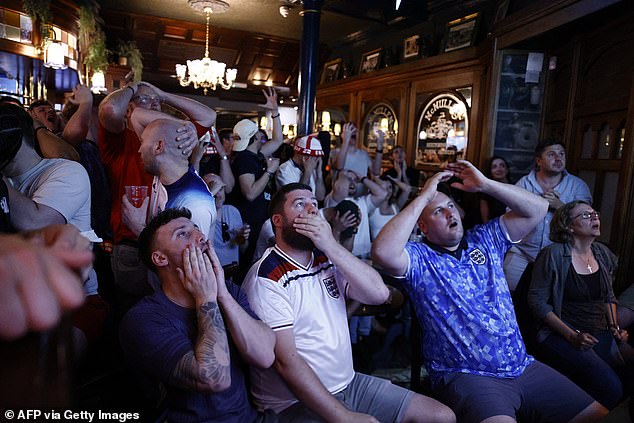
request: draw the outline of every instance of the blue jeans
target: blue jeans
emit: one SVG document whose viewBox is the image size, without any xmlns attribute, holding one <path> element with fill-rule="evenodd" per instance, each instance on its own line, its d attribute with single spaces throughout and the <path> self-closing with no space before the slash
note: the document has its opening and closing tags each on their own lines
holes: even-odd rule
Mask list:
<svg viewBox="0 0 634 423">
<path fill-rule="evenodd" d="M 618 373 L 619 366 L 616 360 L 612 358 L 611 352 L 616 348 L 616 343 L 609 332 L 602 332 L 594 335 L 600 342 L 590 350 L 581 350 L 572 345 L 558 334 L 552 333 L 539 345 L 545 362 L 553 367 L 572 380 L 605 407 L 611 410 L 619 403 L 623 395 L 623 386 Z"/>
</svg>

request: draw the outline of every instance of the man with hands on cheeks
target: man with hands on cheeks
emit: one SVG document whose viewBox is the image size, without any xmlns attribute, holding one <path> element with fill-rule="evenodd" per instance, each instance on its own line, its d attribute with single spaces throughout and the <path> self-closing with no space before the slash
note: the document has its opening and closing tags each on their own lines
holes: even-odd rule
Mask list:
<svg viewBox="0 0 634 423">
<path fill-rule="evenodd" d="M 409 422 L 455 422 L 455 416 L 447 407 L 432 399 L 393 385 L 389 381 L 357 373 L 353 370 L 351 347 L 346 316 L 346 299 L 351 298 L 367 304 L 380 304 L 389 300 L 389 292 L 378 273 L 335 241 L 328 223 L 318 214 L 317 200 L 308 186 L 296 182 L 282 187 L 271 200 L 270 213 L 275 233 L 276 245 L 266 251 L 263 257 L 253 265 L 244 282 L 243 287 L 256 314 L 273 329 L 276 339 L 274 367 L 269 369 L 252 369 L 252 393 L 259 409 L 275 411 L 282 422 Z"/>
<path fill-rule="evenodd" d="M 322 158 L 324 155 L 317 133 L 304 136 L 296 139 L 293 148 L 294 153 L 292 158 L 279 166 L 276 175 L 277 186 L 280 187 L 289 183 L 298 182 L 310 186 L 318 201 L 323 201 L 326 193 L 325 185 L 322 172 Z"/>
<path fill-rule="evenodd" d="M 158 274 L 162 289 L 139 301 L 128 313 L 122 322 L 120 332 L 121 345 L 129 362 L 163 383 L 167 389 L 167 420 L 177 422 L 186 421 L 259 422 L 270 421 L 271 416 L 259 415 L 250 406 L 241 367 L 241 360 L 252 366 L 267 368 L 274 362 L 273 348 L 275 339 L 270 329 L 255 316 L 250 308 L 245 295 L 237 285 L 225 281 L 223 270 L 210 242 L 190 220 L 191 215 L 187 209 L 167 209 L 159 214 L 148 224 L 139 237 L 141 258 Z"/>
<path fill-rule="evenodd" d="M 586 422 L 599 421 L 608 411 L 566 378 L 527 354 L 515 317 L 512 301 L 502 268 L 504 255 L 510 246 L 526 235 L 543 219 L 548 207 L 547 201 L 520 188 L 488 179 L 469 162 L 460 160 L 428 179 L 421 193 L 401 212 L 385 225 L 373 245 L 373 260 L 391 274 L 402 277 L 423 329 L 423 351 L 433 387 L 440 399 L 451 406 L 461 422 L 514 422 L 518 418 L 529 421 Z M 506 204 L 510 210 L 504 215 L 464 233 L 461 220 L 453 200 L 438 190 L 438 185 L 454 176 L 462 181 L 452 183 L 452 187 L 469 192 L 483 192 Z M 417 223 L 425 237 L 423 243 L 408 242 L 409 235 Z"/>
</svg>

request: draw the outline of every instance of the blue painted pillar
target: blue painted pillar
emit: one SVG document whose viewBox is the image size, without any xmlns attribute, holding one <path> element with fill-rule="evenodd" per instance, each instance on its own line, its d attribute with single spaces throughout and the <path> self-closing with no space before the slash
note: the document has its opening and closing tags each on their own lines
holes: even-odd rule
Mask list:
<svg viewBox="0 0 634 423">
<path fill-rule="evenodd" d="M 323 0 L 303 0 L 303 9 L 300 13 L 303 18 L 303 27 L 302 38 L 300 46 L 300 59 L 298 89 L 299 87 L 298 122 L 298 135 L 304 135 L 312 132 L 315 115 L 315 105 L 317 80 L 319 71 L 318 66 L 318 57 L 320 26 L 320 16 Z"/>
</svg>

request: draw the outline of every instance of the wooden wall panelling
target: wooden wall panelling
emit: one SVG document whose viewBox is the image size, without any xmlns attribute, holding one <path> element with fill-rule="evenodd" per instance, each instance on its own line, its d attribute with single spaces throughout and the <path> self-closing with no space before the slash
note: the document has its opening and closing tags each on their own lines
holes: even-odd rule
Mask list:
<svg viewBox="0 0 634 423">
<path fill-rule="evenodd" d="M 573 132 L 571 140 L 570 168 L 593 179 L 595 185 L 594 194 L 595 204 L 604 214 L 603 220 L 610 225 L 604 225 L 602 238 L 621 256 L 621 263 L 631 260 L 633 251 L 625 238 L 629 237 L 622 227 L 632 220 L 631 208 L 629 204 L 632 200 L 623 194 L 631 191 L 633 174 L 632 165 L 634 159 L 632 151 L 633 138 L 632 127 L 634 76 L 634 53 L 630 47 L 634 41 L 634 29 L 631 24 L 634 13 L 631 9 L 628 15 L 592 31 L 578 40 L 576 48 L 578 60 L 572 65 L 577 67 L 576 90 L 572 91 L 574 97 L 570 103 L 569 120 Z M 625 133 L 621 158 L 616 155 L 620 144 L 619 128 L 625 128 Z M 608 134 L 611 147 L 606 149 L 602 144 L 606 143 Z M 607 189 L 603 186 L 607 179 L 612 189 Z M 590 149 L 588 142 L 593 142 Z M 606 190 L 611 194 L 606 197 Z"/>
<path fill-rule="evenodd" d="M 399 144 L 404 145 L 409 159 L 413 164 L 417 137 L 415 123 L 417 110 L 416 103 L 417 90 L 426 89 L 430 92 L 436 92 L 443 88 L 448 89 L 473 86 L 472 104 L 477 104 L 470 117 L 472 122 L 469 132 L 469 140 L 478 140 L 481 135 L 481 108 L 479 104 L 482 100 L 480 92 L 485 72 L 482 64 L 483 50 L 471 47 L 386 68 L 370 73 L 359 75 L 318 87 L 317 92 L 317 106 L 318 110 L 341 101 L 347 96 L 349 100 L 351 121 L 360 123 L 365 116 L 361 107 L 364 100 L 369 98 L 365 92 L 380 92 L 387 87 L 400 87 L 404 91 L 400 97 L 399 114 Z M 480 153 L 470 143 L 468 154 L 478 158 Z"/>
<path fill-rule="evenodd" d="M 486 97 L 483 102 L 483 108 L 484 112 L 480 121 L 483 128 L 486 128 L 486 136 L 483 140 L 482 144 L 481 153 L 481 157 L 491 157 L 494 153 L 495 142 L 494 133 L 497 123 L 497 108 L 499 92 L 498 91 L 499 78 L 502 67 L 502 50 L 497 49 L 497 38 L 494 38 L 491 44 L 491 62 L 487 76 L 486 93 Z"/>
<path fill-rule="evenodd" d="M 504 19 L 494 32 L 493 36 L 498 38 L 498 49 L 508 48 L 520 42 L 531 38 L 590 14 L 616 3 L 622 0 L 543 0 L 538 1 L 514 14 L 510 15 L 511 19 Z"/>
<path fill-rule="evenodd" d="M 634 275 L 634 237 L 631 235 L 634 234 L 634 173 L 632 169 L 634 161 L 634 84 L 631 85 L 629 98 L 627 118 L 625 126 L 625 139 L 623 153 L 623 158 L 630 175 L 622 175 L 623 187 L 620 191 L 622 199 L 621 202 L 621 209 L 619 212 L 621 233 L 625 236 L 621 236 L 615 251 L 619 258 L 619 266 L 617 273 L 615 290 L 619 292 L 626 288 L 632 283 L 632 275 Z M 632 80 L 634 80 L 634 72 L 632 72 Z"/>
</svg>

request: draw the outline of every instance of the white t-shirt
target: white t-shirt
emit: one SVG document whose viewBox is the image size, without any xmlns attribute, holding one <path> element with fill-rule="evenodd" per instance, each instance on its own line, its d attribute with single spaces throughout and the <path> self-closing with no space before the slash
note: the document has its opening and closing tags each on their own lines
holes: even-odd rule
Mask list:
<svg viewBox="0 0 634 423">
<path fill-rule="evenodd" d="M 298 263 L 276 246 L 267 250 L 262 258 L 252 266 L 241 287 L 247 294 L 252 310 L 275 331 L 292 329 L 298 353 L 313 370 L 327 390 L 334 394 L 344 389 L 352 380 L 354 376 L 350 338 L 347 324 L 345 295 L 347 283 L 327 257 L 316 249 L 308 266 Z M 297 399 L 273 367 L 264 370 L 252 367 L 251 389 L 259 410 L 270 409 L 278 413 L 295 403 Z"/>
<path fill-rule="evenodd" d="M 270 217 L 263 224 L 258 237 L 254 254 L 253 258 L 253 262 L 257 261 L 263 256 L 267 249 L 275 245 L 275 236 L 274 232 L 272 228 L 272 223 Z"/>
<path fill-rule="evenodd" d="M 358 176 L 362 177 L 368 175 L 368 168 L 372 166 L 372 162 L 366 150 L 355 148 L 354 151 L 348 149 L 345 162 L 343 168 L 354 171 Z M 336 162 L 336 158 L 340 153 L 340 149 L 335 149 L 331 156 L 334 164 Z"/>
<path fill-rule="evenodd" d="M 303 170 L 291 159 L 283 163 L 278 169 L 276 176 L 276 181 L 278 189 L 283 186 L 290 183 L 295 183 L 299 182 L 303 174 Z M 312 174 L 308 184 L 311 188 L 311 192 L 315 193 L 315 189 L 316 187 L 314 177 Z"/>
<path fill-rule="evenodd" d="M 394 204 L 390 205 L 391 214 L 385 215 L 381 214 L 380 210 L 381 209 L 377 207 L 371 214 L 369 218 L 369 223 L 371 236 L 371 240 L 374 241 L 383 227 L 398 213 Z"/>
<path fill-rule="evenodd" d="M 67 223 L 74 225 L 84 236 L 94 242 L 101 242 L 91 227 L 91 192 L 89 178 L 85 169 L 80 163 L 63 159 L 44 159 L 28 171 L 9 180 L 15 188 L 35 202 L 52 208 L 59 212 L 65 219 Z M 95 272 L 91 270 L 91 275 L 84 285 L 86 295 L 96 295 L 98 286 Z M 14 209 L 14 213 L 20 212 Z M 46 226 L 45 222 L 42 226 Z"/>
</svg>

